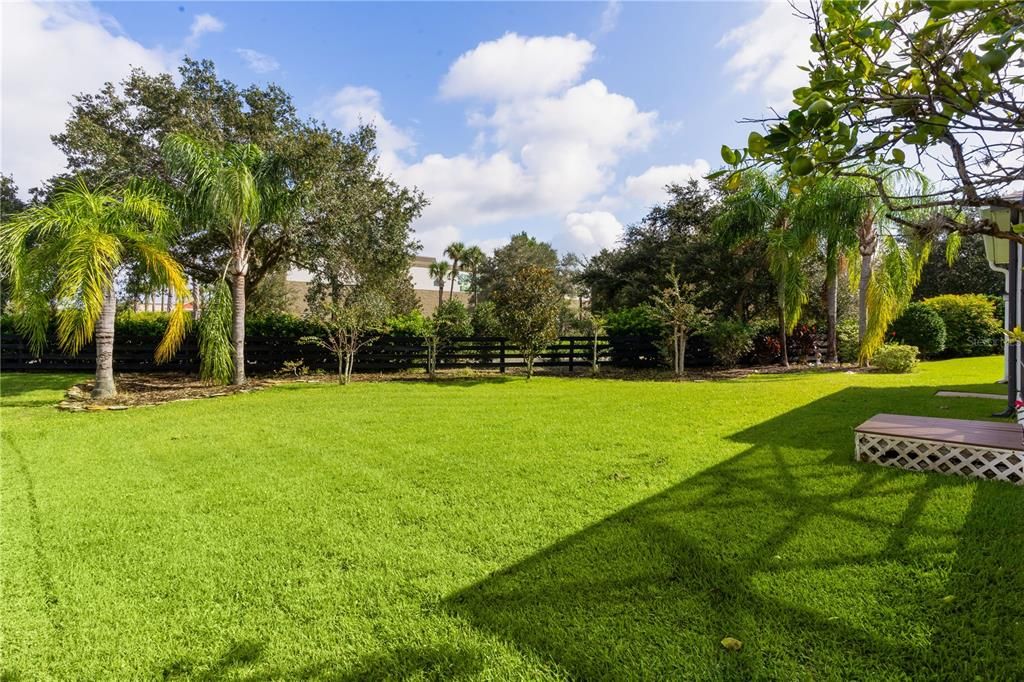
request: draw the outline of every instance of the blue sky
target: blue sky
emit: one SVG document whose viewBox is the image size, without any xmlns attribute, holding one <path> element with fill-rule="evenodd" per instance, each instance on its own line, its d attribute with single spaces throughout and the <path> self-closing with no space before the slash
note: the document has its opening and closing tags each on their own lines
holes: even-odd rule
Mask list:
<svg viewBox="0 0 1024 682">
<path fill-rule="evenodd" d="M 663 183 L 700 175 L 716 164 L 721 143 L 740 143 L 749 131 L 735 120 L 762 112 L 768 103 L 782 104 L 801 76 L 794 65 L 806 58 L 806 29 L 783 3 L 752 2 L 602 3 L 123 3 L 3 6 L 3 166 L 25 189 L 60 168 L 61 161 L 45 140 L 66 118 L 69 95 L 121 77 L 131 63 L 151 70 L 172 69 L 184 54 L 214 60 L 222 75 L 240 84 L 274 81 L 290 92 L 301 111 L 346 129 L 361 120 L 374 122 L 381 131 L 382 166 L 399 181 L 420 186 L 434 202 L 415 227 L 429 256 L 454 238 L 491 247 L 523 228 L 566 249 L 588 254 L 614 243 L 623 225 L 638 219 L 649 205 L 661 199 Z"/>
</svg>

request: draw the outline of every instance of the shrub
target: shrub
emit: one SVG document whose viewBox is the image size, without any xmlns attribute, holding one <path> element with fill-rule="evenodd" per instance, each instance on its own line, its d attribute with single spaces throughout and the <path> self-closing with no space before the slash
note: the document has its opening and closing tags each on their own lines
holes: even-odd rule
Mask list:
<svg viewBox="0 0 1024 682">
<path fill-rule="evenodd" d="M 494 303 L 490 301 L 485 301 L 476 305 L 473 310 L 471 318 L 472 329 L 475 336 L 490 337 L 502 336 L 501 327 L 497 315 Z"/>
<path fill-rule="evenodd" d="M 712 324 L 706 335 L 713 354 L 720 364 L 726 367 L 733 367 L 753 349 L 753 342 L 754 330 L 742 321 L 727 319 L 717 321 Z"/>
<path fill-rule="evenodd" d="M 413 336 L 418 337 L 423 335 L 426 323 L 426 319 L 420 310 L 415 310 L 409 313 L 392 317 L 386 321 L 386 327 L 389 333 L 398 336 Z"/>
<path fill-rule="evenodd" d="M 922 303 L 915 302 L 910 304 L 899 317 L 892 324 L 890 328 L 890 338 L 896 342 L 916 346 L 924 357 L 933 357 L 945 350 L 946 340 L 946 326 L 941 316 L 931 307 Z"/>
<path fill-rule="evenodd" d="M 660 337 L 664 335 L 665 330 L 664 325 L 651 307 L 646 305 L 622 309 L 608 314 L 606 318 L 606 330 L 609 335 L 632 336 L 649 336 Z"/>
<path fill-rule="evenodd" d="M 246 336 L 278 338 L 293 337 L 298 338 L 304 336 L 319 334 L 318 328 L 314 321 L 308 317 L 301 317 L 286 313 L 266 313 L 266 314 L 246 315 Z"/>
<path fill-rule="evenodd" d="M 872 364 L 879 369 L 889 372 L 900 373 L 907 373 L 913 371 L 918 363 L 918 349 L 914 346 L 894 343 L 884 344 L 884 345 L 876 351 L 872 359 Z"/>
<path fill-rule="evenodd" d="M 996 319 L 994 303 L 986 296 L 979 294 L 969 294 L 957 295 L 949 294 L 926 299 L 923 303 L 937 313 L 943 319 L 946 329 L 945 355 L 952 357 L 984 355 L 998 352 L 1002 342 L 1001 325 Z"/>
<path fill-rule="evenodd" d="M 169 313 L 157 312 L 138 312 L 126 310 L 117 314 L 115 322 L 115 338 L 122 337 L 143 340 L 161 339 L 165 332 L 169 318 Z"/>
<path fill-rule="evenodd" d="M 464 337 L 472 335 L 473 330 L 468 309 L 461 301 L 452 299 L 444 302 L 438 306 L 433 315 L 433 321 L 439 335 L 446 340 L 457 337 Z"/>
<path fill-rule="evenodd" d="M 837 338 L 837 345 L 839 360 L 844 363 L 852 363 L 857 361 L 859 353 L 859 325 L 857 320 L 852 318 L 845 318 L 838 323 L 836 328 Z"/>
<path fill-rule="evenodd" d="M 802 361 L 815 359 L 818 352 L 824 353 L 826 346 L 826 342 L 819 333 L 816 326 L 801 323 L 796 325 L 787 337 L 789 356 L 790 361 Z"/>
<path fill-rule="evenodd" d="M 771 320 L 762 319 L 753 321 L 749 325 L 752 331 L 753 359 L 756 364 L 763 365 L 773 364 L 781 361 L 781 345 L 778 338 L 777 323 Z"/>
</svg>

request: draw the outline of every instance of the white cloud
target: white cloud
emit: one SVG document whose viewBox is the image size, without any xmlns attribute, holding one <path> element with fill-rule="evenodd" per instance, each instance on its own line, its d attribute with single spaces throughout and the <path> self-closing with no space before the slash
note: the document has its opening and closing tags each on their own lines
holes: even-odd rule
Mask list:
<svg viewBox="0 0 1024 682">
<path fill-rule="evenodd" d="M 572 34 L 565 36 L 524 37 L 509 32 L 500 39 L 481 43 L 475 48 L 463 54 L 452 64 L 441 85 L 441 96 L 449 98 L 474 97 L 484 99 L 503 99 L 556 92 L 578 81 L 594 53 L 593 44 Z"/>
<path fill-rule="evenodd" d="M 565 228 L 564 239 L 558 240 L 566 242 L 568 249 L 580 255 L 589 256 L 594 254 L 605 248 L 613 247 L 621 236 L 623 232 L 623 226 L 612 213 L 601 211 L 585 212 L 572 212 L 567 215 L 564 222 Z"/>
<path fill-rule="evenodd" d="M 660 202 L 666 198 L 665 186 L 673 183 L 682 184 L 692 179 L 701 180 L 711 171 L 710 163 L 703 159 L 696 159 L 693 164 L 685 164 L 658 166 L 652 166 L 638 176 L 630 176 L 626 178 L 623 187 L 624 194 L 633 199 L 648 203 Z"/>
<path fill-rule="evenodd" d="M 472 92 L 496 98 L 489 108 L 473 111 L 467 121 L 478 130 L 471 152 L 454 155 L 430 154 L 415 162 L 384 166 L 401 182 L 421 188 L 431 201 L 416 227 L 424 233 L 453 225 L 463 232 L 472 227 L 514 219 L 571 213 L 613 185 L 615 167 L 624 154 L 645 148 L 657 134 L 657 112 L 643 112 L 631 98 L 610 91 L 597 79 L 574 85 L 593 50 L 591 45 L 572 36 L 561 38 L 522 38 L 511 33 L 498 41 L 485 43 L 459 58 L 442 87 L 452 87 L 451 73 L 466 73 L 481 66 L 473 61 L 482 54 L 498 69 L 486 82 L 501 85 L 502 90 L 477 88 Z M 499 48 L 515 52 L 526 65 L 536 63 L 555 46 L 583 44 L 587 47 L 576 68 L 565 71 L 560 77 L 529 87 L 500 82 L 505 62 L 493 58 Z M 461 80 L 458 92 L 469 93 L 468 80 Z M 458 71 L 458 65 L 472 64 L 472 69 Z M 379 98 L 370 108 L 379 112 Z"/>
<path fill-rule="evenodd" d="M 730 47 L 735 50 L 725 65 L 725 70 L 735 79 L 734 86 L 740 92 L 754 91 L 764 99 L 760 104 L 783 107 L 791 103 L 792 91 L 806 83 L 807 75 L 797 67 L 807 64 L 813 54 L 810 49 L 809 38 L 812 30 L 807 21 L 796 16 L 788 3 L 768 1 L 756 19 L 730 30 L 719 42 L 719 47 Z"/>
<path fill-rule="evenodd" d="M 97 91 L 106 81 L 117 82 L 134 66 L 153 72 L 170 71 L 175 60 L 170 53 L 157 49 L 150 49 L 119 33 L 116 22 L 86 5 L 3 3 L 1 8 L 3 77 L 2 86 L 2 130 L 0 146 L 0 165 L 4 172 L 12 173 L 22 190 L 35 186 L 65 167 L 63 155 L 50 143 L 49 136 L 62 130 L 70 111 L 69 101 L 75 93 Z"/>
<path fill-rule="evenodd" d="M 378 145 L 381 155 L 381 162 L 386 171 L 392 172 L 401 165 L 396 155 L 400 152 L 410 150 L 415 146 L 410 134 L 390 122 L 382 113 L 381 94 L 375 89 L 363 86 L 346 86 L 328 98 L 320 102 L 318 106 L 324 116 L 346 130 L 352 130 L 363 124 L 371 124 L 376 128 Z"/>
<path fill-rule="evenodd" d="M 460 232 L 454 225 L 447 225 L 425 230 L 416 230 L 416 237 L 421 243 L 422 247 L 420 253 L 437 258 L 442 258 L 443 252 L 446 247 L 453 242 L 459 240 L 461 236 Z"/>
<path fill-rule="evenodd" d="M 264 53 L 254 50 L 246 48 L 238 48 L 236 51 L 246 63 L 251 70 L 260 74 L 272 72 L 278 70 L 280 66 L 279 62 L 273 57 Z"/>
<path fill-rule="evenodd" d="M 596 32 L 597 36 L 606 35 L 616 28 L 622 7 L 620 0 L 609 0 L 606 4 L 601 14 L 599 27 Z"/>
<path fill-rule="evenodd" d="M 205 13 L 195 16 L 191 25 L 189 36 L 185 39 L 185 45 L 186 49 L 193 50 L 197 48 L 201 37 L 208 33 L 222 32 L 225 27 L 224 23 L 216 17 L 210 14 Z"/>
</svg>

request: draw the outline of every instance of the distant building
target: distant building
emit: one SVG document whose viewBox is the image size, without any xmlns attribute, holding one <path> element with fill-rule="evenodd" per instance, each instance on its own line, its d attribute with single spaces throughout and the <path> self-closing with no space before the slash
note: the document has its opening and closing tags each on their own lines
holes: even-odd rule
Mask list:
<svg viewBox="0 0 1024 682">
<path fill-rule="evenodd" d="M 415 256 L 410 263 L 408 274 L 424 315 L 430 315 L 436 309 L 439 301 L 440 284 L 430 275 L 429 268 L 437 260 L 431 257 Z M 309 283 L 312 279 L 312 273 L 302 269 L 290 269 L 285 277 L 292 313 L 301 314 L 307 311 L 306 296 Z M 461 273 L 456 277 L 454 298 L 468 304 L 470 299 L 470 278 L 468 273 Z M 451 292 L 451 280 L 449 275 L 444 282 L 443 300 L 448 300 Z"/>
</svg>

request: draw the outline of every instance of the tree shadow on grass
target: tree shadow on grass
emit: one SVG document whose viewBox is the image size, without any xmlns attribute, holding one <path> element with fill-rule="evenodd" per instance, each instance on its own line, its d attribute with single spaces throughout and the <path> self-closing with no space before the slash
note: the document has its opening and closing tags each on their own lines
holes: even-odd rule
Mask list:
<svg viewBox="0 0 1024 682">
<path fill-rule="evenodd" d="M 853 426 L 879 411 L 942 414 L 932 386 L 901 389 L 849 388 L 733 435 L 731 439 L 752 445 L 744 452 L 447 598 L 447 611 L 536 654 L 570 677 L 590 679 L 771 679 L 844 678 L 1024 679 L 1021 558 L 1024 554 L 1024 490 L 1003 483 L 982 483 L 934 474 L 907 473 L 852 461 Z M 741 652 L 727 652 L 719 642 L 728 635 L 744 642 Z M 989 409 L 982 400 L 969 411 Z"/>
<path fill-rule="evenodd" d="M 13 372 L 1 371 L 0 376 L 0 407 L 32 407 L 51 406 L 60 399 L 61 393 L 52 392 L 62 392 L 82 379 L 84 375 L 79 373 Z"/>
</svg>

